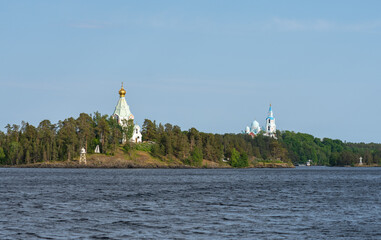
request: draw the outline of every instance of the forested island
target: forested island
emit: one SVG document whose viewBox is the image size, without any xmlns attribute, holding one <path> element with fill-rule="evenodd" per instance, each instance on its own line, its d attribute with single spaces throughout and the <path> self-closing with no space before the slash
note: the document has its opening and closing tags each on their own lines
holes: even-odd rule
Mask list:
<svg viewBox="0 0 381 240">
<path fill-rule="evenodd" d="M 78 164 L 80 150 L 83 146 L 87 151 L 89 161 L 87 167 L 291 167 L 298 164 L 305 164 L 309 159 L 313 165 L 332 166 L 357 166 L 361 156 L 365 166 L 381 166 L 381 144 L 369 143 L 348 143 L 327 138 L 321 139 L 308 134 L 285 131 L 277 131 L 278 140 L 261 134 L 254 138 L 245 134 L 221 134 L 203 133 L 194 128 L 184 131 L 177 125 L 157 123 L 146 118 L 142 127 L 143 143 L 137 144 L 129 142 L 122 144 L 124 138 L 131 136 L 133 123 L 129 122 L 128 127 L 122 128 L 113 117 L 97 113 L 91 114 L 81 113 L 77 119 L 69 118 L 54 124 L 47 120 L 41 121 L 37 127 L 25 122 L 20 125 L 7 125 L 5 133 L 0 131 L 0 166 L 50 167 L 83 167 Z M 94 150 L 99 145 L 101 154 L 95 154 Z"/>
</svg>

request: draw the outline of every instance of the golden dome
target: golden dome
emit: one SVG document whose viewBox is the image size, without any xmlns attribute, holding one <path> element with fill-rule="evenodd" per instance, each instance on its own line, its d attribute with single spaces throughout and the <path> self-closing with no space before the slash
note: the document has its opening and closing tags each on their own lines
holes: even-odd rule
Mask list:
<svg viewBox="0 0 381 240">
<path fill-rule="evenodd" d="M 126 92 L 124 88 L 123 89 L 123 84 L 122 82 L 122 86 L 120 90 L 119 89 L 119 93 L 120 97 L 125 97 Z"/>
</svg>

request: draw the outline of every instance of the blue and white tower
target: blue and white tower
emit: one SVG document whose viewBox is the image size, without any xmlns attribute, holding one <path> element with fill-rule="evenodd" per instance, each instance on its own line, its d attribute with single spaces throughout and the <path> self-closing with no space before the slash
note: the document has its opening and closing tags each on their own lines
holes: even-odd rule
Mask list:
<svg viewBox="0 0 381 240">
<path fill-rule="evenodd" d="M 266 131 L 265 135 L 271 137 L 275 138 L 276 140 L 276 128 L 275 119 L 273 113 L 271 103 L 270 105 L 268 115 L 268 117 L 266 119 Z"/>
</svg>

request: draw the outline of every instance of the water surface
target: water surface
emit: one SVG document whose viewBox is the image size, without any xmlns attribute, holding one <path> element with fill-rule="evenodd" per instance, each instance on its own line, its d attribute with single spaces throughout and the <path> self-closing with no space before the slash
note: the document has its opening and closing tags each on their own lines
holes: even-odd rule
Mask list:
<svg viewBox="0 0 381 240">
<path fill-rule="evenodd" d="M 302 167 L 293 169 L 50 169 L 0 169 L 0 239 L 131 239 L 142 238 L 219 239 L 223 238 L 232 239 L 381 239 L 381 168 L 347 168 Z"/>
</svg>

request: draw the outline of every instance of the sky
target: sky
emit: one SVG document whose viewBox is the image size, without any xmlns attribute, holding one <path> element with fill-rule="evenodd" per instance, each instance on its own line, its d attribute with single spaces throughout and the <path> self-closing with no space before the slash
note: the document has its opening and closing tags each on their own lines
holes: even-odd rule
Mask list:
<svg viewBox="0 0 381 240">
<path fill-rule="evenodd" d="M 352 142 L 381 142 L 381 110 L 380 106 L 381 70 L 381 1 L 322 0 L 318 1 L 290 0 L 286 1 L 254 0 L 226 1 L 220 0 L 164 1 L 69 1 L 12 1 L 0 0 L 0 130 L 4 132 L 7 124 L 19 124 L 23 121 L 36 125 L 45 118 L 54 123 L 70 117 L 78 117 L 81 112 L 92 113 L 112 114 L 119 98 L 118 92 L 122 81 L 127 92 L 126 99 L 137 123 L 141 125 L 147 119 L 178 125 L 184 130 L 194 127 L 203 132 L 220 133 L 239 133 L 255 119 L 264 127 L 270 103 L 273 107 L 277 129 L 308 133 L 320 138 L 327 137 Z"/>
</svg>

